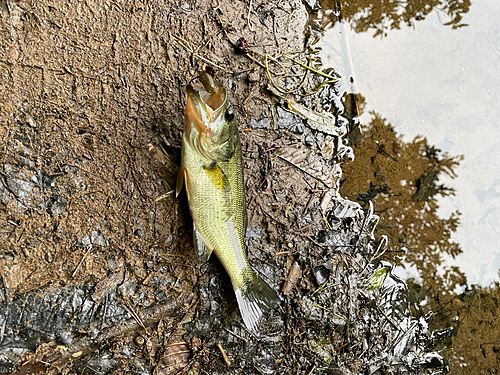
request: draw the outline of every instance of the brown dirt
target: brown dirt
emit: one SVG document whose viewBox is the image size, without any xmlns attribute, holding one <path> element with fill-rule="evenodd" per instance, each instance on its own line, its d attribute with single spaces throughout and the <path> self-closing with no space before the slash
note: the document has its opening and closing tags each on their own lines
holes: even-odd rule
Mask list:
<svg viewBox="0 0 500 375">
<path fill-rule="evenodd" d="M 274 104 L 265 94 L 264 70 L 257 69 L 247 78 L 254 63 L 246 57 L 236 54 L 232 42 L 243 36 L 252 48 L 275 54 L 279 51 L 304 49 L 302 31 L 307 18 L 304 6 L 296 0 L 279 6 L 262 4 L 255 6 L 248 20 L 247 2 L 163 1 L 16 1 L 2 1 L 0 5 L 0 139 L 1 177 L 0 190 L 0 262 L 4 302 L 8 303 L 27 292 L 51 288 L 85 285 L 113 288 L 133 280 L 152 302 L 160 288 L 170 300 L 193 294 L 201 266 L 192 250 L 189 216 L 184 201 L 176 199 L 173 193 L 179 161 L 185 86 L 209 60 L 217 65 L 220 79 L 230 88 L 242 131 L 251 226 L 264 216 L 256 207 L 267 205 L 277 194 L 284 202 L 271 207 L 273 211 L 282 210 L 291 199 L 289 181 L 297 178 L 289 164 L 279 160 L 272 175 L 266 174 L 263 157 L 276 140 L 276 136 L 250 131 L 252 119 L 268 118 Z M 277 175 L 272 193 L 258 193 L 263 181 Z M 55 347 L 37 349 L 38 358 L 42 358 Z M 150 280 L 173 280 L 159 286 Z M 299 179 L 295 187 L 299 190 L 307 184 Z M 186 303 L 180 315 L 193 311 Z M 94 299 L 102 298 L 97 290 Z"/>
<path fill-rule="evenodd" d="M 197 54 L 224 67 L 220 74 L 247 69 L 253 65 L 246 57 L 236 55 L 220 27 L 226 27 L 233 41 L 243 35 L 250 44 L 257 41 L 262 50 L 300 49 L 302 40 L 291 32 L 305 23 L 306 13 L 301 3 L 291 3 L 282 8 L 270 7 L 275 17 L 266 17 L 264 26 L 254 14 L 249 18 L 256 32 L 251 32 L 246 25 L 246 6 L 244 2 L 229 2 L 218 6 L 201 1 L 181 4 L 174 2 L 87 2 L 2 1 L 0 65 L 3 97 L 0 104 L 2 176 L 2 251 L 10 256 L 1 259 L 8 298 L 47 285 L 63 285 L 96 282 L 107 274 L 110 260 L 119 263 L 140 279 L 145 279 L 149 272 L 143 264 L 147 260 L 163 263 L 173 249 L 196 265 L 184 228 L 184 213 L 172 192 L 178 168 L 185 84 L 195 77 L 202 63 L 177 42 L 174 36 L 182 38 L 195 49 Z M 249 121 L 270 112 L 271 100 L 261 97 L 259 82 L 248 83 L 245 73 L 232 75 L 231 88 L 242 128 L 248 128 Z M 246 150 L 255 149 L 256 137 L 243 132 L 242 138 Z M 161 257 L 153 252 L 156 247 L 162 250 Z M 251 95 L 244 108 L 241 101 Z"/>
</svg>

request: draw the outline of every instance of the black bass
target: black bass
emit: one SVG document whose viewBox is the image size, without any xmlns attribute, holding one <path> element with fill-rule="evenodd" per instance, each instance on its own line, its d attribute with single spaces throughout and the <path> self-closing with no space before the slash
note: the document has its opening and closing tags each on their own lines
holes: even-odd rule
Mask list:
<svg viewBox="0 0 500 375">
<path fill-rule="evenodd" d="M 190 211 L 193 219 L 193 237 L 195 250 L 199 259 L 205 263 L 213 250 L 230 276 L 242 317 L 246 326 L 252 333 L 257 334 L 260 319 L 265 312 L 278 305 L 278 296 L 250 267 L 246 254 L 244 243 L 247 221 L 241 147 L 238 130 L 232 106 L 227 97 L 226 89 L 206 72 L 202 71 L 199 78 L 205 89 L 198 92 L 189 84 L 186 88 L 186 98 L 185 117 L 182 144 L 181 166 L 178 175 L 176 191 L 177 196 L 185 183 Z"/>
</svg>

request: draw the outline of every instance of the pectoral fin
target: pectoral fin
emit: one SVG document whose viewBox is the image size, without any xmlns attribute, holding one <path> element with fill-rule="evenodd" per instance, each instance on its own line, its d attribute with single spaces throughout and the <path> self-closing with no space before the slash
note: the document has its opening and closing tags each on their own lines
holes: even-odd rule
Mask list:
<svg viewBox="0 0 500 375">
<path fill-rule="evenodd" d="M 228 194 L 230 190 L 230 183 L 227 177 L 223 171 L 218 164 L 215 164 L 211 167 L 205 167 L 204 169 L 211 183 L 218 188 Z"/>
<path fill-rule="evenodd" d="M 220 145 L 214 153 L 217 159 L 217 160 L 228 161 L 233 157 L 235 150 L 236 144 L 235 146 L 235 141 L 234 137 L 231 137 Z"/>
<path fill-rule="evenodd" d="M 176 197 L 177 197 L 182 189 L 183 184 L 185 178 L 187 181 L 187 175 L 185 167 L 182 167 L 182 165 L 179 169 L 176 184 Z"/>
<path fill-rule="evenodd" d="M 202 262 L 206 262 L 209 258 L 212 252 L 212 251 L 207 245 L 200 232 L 196 229 L 196 226 L 193 222 L 193 239 L 196 255 L 197 253 L 198 259 Z"/>
</svg>

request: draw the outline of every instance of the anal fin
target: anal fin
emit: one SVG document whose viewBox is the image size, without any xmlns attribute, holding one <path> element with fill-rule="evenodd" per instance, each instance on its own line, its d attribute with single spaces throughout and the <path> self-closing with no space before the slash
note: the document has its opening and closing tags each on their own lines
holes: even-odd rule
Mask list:
<svg viewBox="0 0 500 375">
<path fill-rule="evenodd" d="M 199 260 L 202 262 L 206 262 L 209 258 L 212 252 L 212 251 L 207 245 L 200 232 L 196 229 L 196 226 L 193 222 L 193 239 L 195 251 L 197 255 Z"/>
</svg>

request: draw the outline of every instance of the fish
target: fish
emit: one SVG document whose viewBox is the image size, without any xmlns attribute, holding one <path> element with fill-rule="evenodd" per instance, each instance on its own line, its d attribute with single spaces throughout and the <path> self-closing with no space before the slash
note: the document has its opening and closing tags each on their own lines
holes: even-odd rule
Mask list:
<svg viewBox="0 0 500 375">
<path fill-rule="evenodd" d="M 230 277 L 242 318 L 245 325 L 251 333 L 258 336 L 260 321 L 264 313 L 278 306 L 279 300 L 276 293 L 250 266 L 247 256 L 244 241 L 248 220 L 247 216 L 241 145 L 234 110 L 224 86 L 205 71 L 201 71 L 198 78 L 202 85 L 197 91 L 190 83 L 186 87 L 186 101 L 182 139 L 181 163 L 176 184 L 176 197 L 185 185 L 189 208 L 193 221 L 193 243 L 198 259 L 203 262 L 207 261 L 214 251 Z"/>
</svg>

